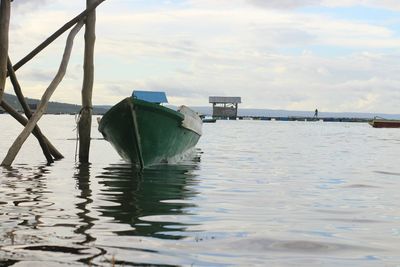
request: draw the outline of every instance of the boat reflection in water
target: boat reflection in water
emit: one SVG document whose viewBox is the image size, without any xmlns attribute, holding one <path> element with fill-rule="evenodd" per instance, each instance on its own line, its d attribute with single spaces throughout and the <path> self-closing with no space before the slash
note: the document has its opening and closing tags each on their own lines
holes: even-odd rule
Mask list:
<svg viewBox="0 0 400 267">
<path fill-rule="evenodd" d="M 102 174 L 96 177 L 103 186 L 103 190 L 98 194 L 102 201 L 106 201 L 106 205 L 101 205 L 97 207 L 97 211 L 101 212 L 101 217 L 111 217 L 115 222 L 132 225 L 130 229 L 114 232 L 119 235 L 125 235 L 146 236 L 164 239 L 180 239 L 184 237 L 182 232 L 186 229 L 187 224 L 180 222 L 183 215 L 189 215 L 191 209 L 196 206 L 189 199 L 194 197 L 197 194 L 193 186 L 197 184 L 197 177 L 191 172 L 196 169 L 199 158 L 185 164 L 175 165 L 162 165 L 141 172 L 131 168 L 130 164 L 122 165 L 113 165 L 105 169 Z M 181 218 L 178 222 L 177 215 Z"/>
</svg>

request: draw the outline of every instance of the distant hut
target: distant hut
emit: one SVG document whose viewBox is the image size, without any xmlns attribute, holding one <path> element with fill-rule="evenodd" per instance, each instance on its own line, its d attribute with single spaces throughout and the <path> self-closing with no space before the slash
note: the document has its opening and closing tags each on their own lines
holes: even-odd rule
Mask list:
<svg viewBox="0 0 400 267">
<path fill-rule="evenodd" d="M 228 119 L 235 119 L 237 118 L 238 108 L 238 104 L 241 103 L 241 97 L 228 97 L 214 96 L 210 96 L 209 99 L 209 103 L 213 103 L 213 117 L 215 118 Z"/>
</svg>

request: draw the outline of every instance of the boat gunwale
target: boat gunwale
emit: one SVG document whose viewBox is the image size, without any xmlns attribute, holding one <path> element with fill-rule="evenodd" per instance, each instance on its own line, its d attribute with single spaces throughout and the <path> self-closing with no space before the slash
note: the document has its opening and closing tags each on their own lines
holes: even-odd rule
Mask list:
<svg viewBox="0 0 400 267">
<path fill-rule="evenodd" d="M 127 97 L 114 105 L 105 113 L 99 123 L 99 127 L 98 128 L 100 132 L 101 132 L 104 127 L 104 122 L 103 118 L 105 118 L 111 115 L 114 111 L 119 109 L 120 105 L 126 104 L 135 106 L 139 106 L 142 108 L 149 110 L 153 110 L 162 112 L 167 115 L 176 119 L 181 122 L 184 120 L 185 115 L 179 112 L 161 105 L 137 99 L 131 97 Z"/>
<path fill-rule="evenodd" d="M 137 105 L 143 108 L 147 109 L 156 110 L 167 113 L 169 115 L 173 117 L 177 117 L 178 118 L 182 121 L 183 120 L 185 115 L 181 113 L 170 108 L 168 108 L 159 104 L 157 104 L 149 102 L 143 100 L 137 99 L 130 97 L 128 97 L 124 100 L 129 101 L 131 101 L 132 102 L 134 107 Z"/>
</svg>

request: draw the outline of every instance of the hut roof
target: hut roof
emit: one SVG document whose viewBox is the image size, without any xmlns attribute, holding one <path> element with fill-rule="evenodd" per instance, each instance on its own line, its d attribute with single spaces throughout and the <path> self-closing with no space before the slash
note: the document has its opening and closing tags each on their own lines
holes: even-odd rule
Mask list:
<svg viewBox="0 0 400 267">
<path fill-rule="evenodd" d="M 232 97 L 214 96 L 210 96 L 209 99 L 209 103 L 241 103 L 241 97 Z"/>
<path fill-rule="evenodd" d="M 147 91 L 133 91 L 132 96 L 132 97 L 149 102 L 154 103 L 168 103 L 168 101 L 165 92 Z"/>
</svg>

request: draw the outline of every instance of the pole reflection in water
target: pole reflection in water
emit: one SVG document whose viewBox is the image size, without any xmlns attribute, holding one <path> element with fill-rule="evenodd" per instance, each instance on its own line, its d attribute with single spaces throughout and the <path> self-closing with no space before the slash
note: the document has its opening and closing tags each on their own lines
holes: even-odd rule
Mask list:
<svg viewBox="0 0 400 267">
<path fill-rule="evenodd" d="M 76 242 L 76 244 L 81 245 L 87 245 L 92 242 L 94 242 L 97 240 L 88 231 L 93 227 L 94 223 L 97 219 L 89 216 L 90 212 L 90 208 L 88 206 L 93 202 L 92 195 L 92 191 L 90 188 L 90 164 L 79 164 L 76 168 L 76 172 L 74 176 L 76 178 L 77 186 L 80 192 L 79 198 L 83 200 L 83 201 L 76 204 L 76 207 L 78 211 L 77 215 L 80 219 L 81 225 L 77 227 L 74 233 L 84 236 L 84 240 L 80 242 Z M 94 254 L 88 253 L 88 257 L 83 257 L 78 260 L 80 262 L 91 265 L 93 259 L 97 258 L 102 255 L 106 254 L 106 250 L 98 247 Z"/>
<path fill-rule="evenodd" d="M 44 176 L 48 171 L 46 166 L 40 166 L 33 168 L 28 168 L 23 166 L 19 169 L 13 168 L 11 167 L 3 169 L 1 180 L 2 187 L 0 191 L 2 208 L 0 216 L 1 220 L 0 236 L 9 236 L 9 233 L 13 233 L 13 235 L 21 229 L 36 229 L 41 222 L 40 219 L 45 212 L 46 208 L 53 204 L 47 200 L 45 192 L 46 190 L 46 180 Z M 18 235 L 18 238 L 23 240 L 16 240 L 17 237 L 10 238 L 11 244 L 19 242 L 28 242 L 24 240 L 35 239 L 27 235 Z M 8 244 L 7 239 L 5 240 L 0 240 L 4 244 Z M 29 175 L 24 174 L 28 170 Z"/>
<path fill-rule="evenodd" d="M 87 206 L 93 202 L 92 196 L 92 192 L 90 188 L 90 164 L 79 164 L 77 167 L 77 171 L 74 176 L 75 176 L 77 182 L 77 186 L 80 191 L 80 195 L 78 197 L 84 201 L 76 204 L 76 208 L 80 211 L 77 214 L 83 224 L 76 229 L 74 233 L 85 235 L 85 240 L 78 243 L 82 245 L 97 240 L 89 234 L 87 230 L 91 229 L 96 219 L 89 216 L 90 211 Z"/>
<path fill-rule="evenodd" d="M 197 194 L 191 185 L 197 184 L 196 176 L 191 173 L 197 166 L 195 161 L 189 164 L 179 165 L 165 165 L 150 169 L 140 172 L 131 168 L 131 165 L 113 165 L 105 169 L 101 175 L 97 176 L 99 183 L 104 185 L 104 190 L 100 193 L 101 199 L 107 201 L 108 204 L 99 206 L 98 209 L 103 216 L 112 218 L 116 222 L 130 225 L 131 229 L 118 231 L 114 232 L 119 235 L 138 236 L 146 236 L 164 239 L 181 239 L 187 225 L 178 221 L 178 216 L 190 214 L 190 209 L 196 206 L 188 200 Z"/>
</svg>

